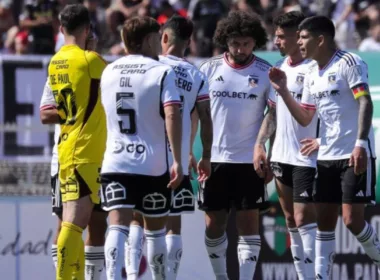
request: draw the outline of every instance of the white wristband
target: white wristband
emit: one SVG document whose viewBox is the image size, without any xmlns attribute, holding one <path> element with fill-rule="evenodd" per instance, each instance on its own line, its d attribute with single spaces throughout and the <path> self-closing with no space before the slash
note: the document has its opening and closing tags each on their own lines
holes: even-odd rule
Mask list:
<svg viewBox="0 0 380 280">
<path fill-rule="evenodd" d="M 355 145 L 355 147 L 359 147 L 366 148 L 368 147 L 368 141 L 360 139 L 357 139 Z"/>
</svg>

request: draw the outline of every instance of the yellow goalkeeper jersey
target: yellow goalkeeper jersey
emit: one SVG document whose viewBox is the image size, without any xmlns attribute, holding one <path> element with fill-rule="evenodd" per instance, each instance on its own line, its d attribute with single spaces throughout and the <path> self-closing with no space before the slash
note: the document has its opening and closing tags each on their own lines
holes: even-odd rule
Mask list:
<svg viewBox="0 0 380 280">
<path fill-rule="evenodd" d="M 103 71 L 106 66 L 106 62 L 96 53 L 91 51 L 85 51 L 76 45 L 65 45 L 52 57 L 48 70 L 49 82 L 55 98 L 60 121 L 61 132 L 58 144 L 58 151 L 60 168 L 64 168 L 71 165 L 76 165 L 86 163 L 101 163 L 105 149 L 106 137 L 106 123 L 105 114 L 100 99 L 100 79 Z"/>
</svg>

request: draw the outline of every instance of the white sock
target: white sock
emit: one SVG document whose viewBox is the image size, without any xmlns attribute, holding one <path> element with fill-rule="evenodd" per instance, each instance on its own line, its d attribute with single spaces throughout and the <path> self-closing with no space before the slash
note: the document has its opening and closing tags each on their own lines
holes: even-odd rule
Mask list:
<svg viewBox="0 0 380 280">
<path fill-rule="evenodd" d="M 366 222 L 365 226 L 361 233 L 356 236 L 357 239 L 361 244 L 363 248 L 366 253 L 376 265 L 380 266 L 380 246 L 376 231 L 375 231 L 371 225 Z"/>
<path fill-rule="evenodd" d="M 317 229 L 317 224 L 315 223 L 311 223 L 298 228 L 299 233 L 301 237 L 302 241 L 304 256 L 305 270 L 307 279 L 315 279 L 315 241 Z"/>
<path fill-rule="evenodd" d="M 104 251 L 105 253 L 106 266 L 106 270 L 107 280 L 122 280 L 121 272 L 123 267 L 124 259 L 124 245 L 127 238 L 128 238 L 129 230 L 126 226 L 113 225 L 108 227 L 109 228 L 105 243 Z"/>
<path fill-rule="evenodd" d="M 321 231 L 317 230 L 316 237 L 316 247 L 315 245 L 316 250 L 315 267 L 316 279 L 330 279 L 333 263 L 335 256 L 335 231 L 329 232 Z"/>
<path fill-rule="evenodd" d="M 181 235 L 166 235 L 166 243 L 167 253 L 168 257 L 167 262 L 168 269 L 167 274 L 167 280 L 173 280 L 177 279 L 177 276 L 179 268 L 182 255 L 182 239 Z"/>
<path fill-rule="evenodd" d="M 104 247 L 102 246 L 85 246 L 85 280 L 100 280 L 101 275 L 104 267 Z"/>
<path fill-rule="evenodd" d="M 238 243 L 238 248 L 239 270 L 240 280 L 252 280 L 255 272 L 256 264 L 257 264 L 261 247 L 261 240 L 259 235 L 252 235 L 250 236 L 239 236 Z"/>
<path fill-rule="evenodd" d="M 291 246 L 290 246 L 293 259 L 293 260 L 298 277 L 299 280 L 303 280 L 306 279 L 306 275 L 304 259 L 304 253 L 302 241 L 301 237 L 297 228 L 288 228 L 289 234 L 290 236 Z"/>
<path fill-rule="evenodd" d="M 138 279 L 140 263 L 142 257 L 144 240 L 144 232 L 143 228 L 137 225 L 131 225 L 130 228 L 128 241 L 125 244 L 125 264 L 127 275 L 127 280 L 136 280 Z"/>
<path fill-rule="evenodd" d="M 226 258 L 226 254 L 228 243 L 227 236 L 225 232 L 222 236 L 216 239 L 211 239 L 206 236 L 205 239 L 206 249 L 208 253 L 209 257 L 214 273 L 218 280 L 219 279 L 228 279 L 227 275 Z"/>
<path fill-rule="evenodd" d="M 58 262 L 57 253 L 57 246 L 56 244 L 52 244 L 51 249 L 52 258 L 53 262 L 55 268 L 57 268 L 57 260 Z"/>
<path fill-rule="evenodd" d="M 166 280 L 166 274 L 167 255 L 165 237 L 166 233 L 166 229 L 163 229 L 155 231 L 151 231 L 144 229 L 145 234 L 147 243 L 147 259 L 152 275 L 152 280 Z"/>
</svg>

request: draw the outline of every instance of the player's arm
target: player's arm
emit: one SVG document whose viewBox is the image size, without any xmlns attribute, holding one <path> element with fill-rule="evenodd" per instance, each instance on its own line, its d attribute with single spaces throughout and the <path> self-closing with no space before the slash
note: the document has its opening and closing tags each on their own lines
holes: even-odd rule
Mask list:
<svg viewBox="0 0 380 280">
<path fill-rule="evenodd" d="M 56 103 L 51 89 L 49 83 L 47 79 L 44 89 L 40 104 L 40 119 L 42 124 L 58 124 L 59 122 L 59 117 L 58 112 L 56 108 Z"/>
<path fill-rule="evenodd" d="M 371 97 L 369 93 L 368 85 L 363 85 L 358 87 L 363 87 L 365 96 L 363 95 L 357 98 L 358 104 L 359 102 L 358 124 L 358 132 L 357 139 L 367 140 L 370 130 L 372 124 L 373 110 L 373 103 Z M 352 90 L 354 91 L 357 89 L 355 88 Z"/>
<path fill-rule="evenodd" d="M 190 145 L 189 164 L 189 174 L 191 179 L 193 179 L 192 176 L 192 172 L 193 170 L 196 174 L 197 172 L 197 162 L 193 153 L 193 147 L 195 140 L 196 135 L 198 130 L 199 117 L 197 111 L 198 110 L 193 110 L 192 114 L 191 115 L 191 126 Z"/>
<path fill-rule="evenodd" d="M 297 103 L 297 102 L 290 93 L 287 87 L 287 81 L 285 72 L 277 68 L 274 67 L 269 70 L 269 76 L 271 83 L 273 87 L 282 97 L 284 102 L 288 108 L 292 115 L 300 125 L 305 127 L 310 124 L 314 116 L 316 109 L 315 101 L 311 95 L 308 90 L 307 81 L 307 76 L 306 76 L 301 105 Z"/>
</svg>

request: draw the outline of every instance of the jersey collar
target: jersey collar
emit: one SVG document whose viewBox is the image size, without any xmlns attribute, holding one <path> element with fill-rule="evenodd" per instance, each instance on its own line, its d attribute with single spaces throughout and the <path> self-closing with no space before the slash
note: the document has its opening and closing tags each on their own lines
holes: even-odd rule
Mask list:
<svg viewBox="0 0 380 280">
<path fill-rule="evenodd" d="M 331 63 L 335 57 L 339 50 L 340 49 L 337 49 L 328 62 L 325 66 L 321 68 L 319 66 L 319 70 L 322 71 L 326 69 Z"/>
</svg>

